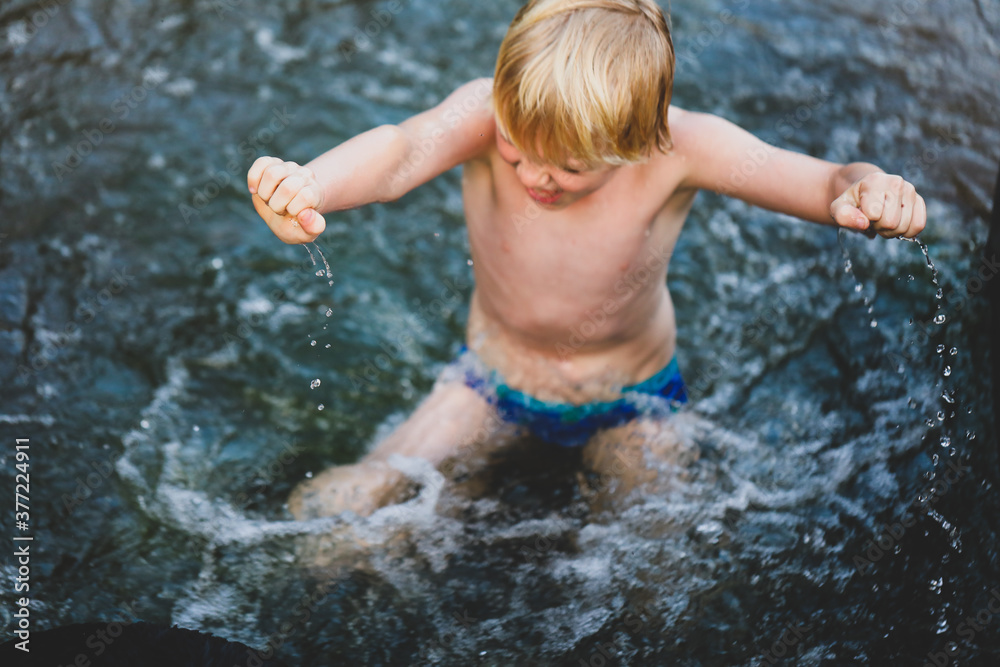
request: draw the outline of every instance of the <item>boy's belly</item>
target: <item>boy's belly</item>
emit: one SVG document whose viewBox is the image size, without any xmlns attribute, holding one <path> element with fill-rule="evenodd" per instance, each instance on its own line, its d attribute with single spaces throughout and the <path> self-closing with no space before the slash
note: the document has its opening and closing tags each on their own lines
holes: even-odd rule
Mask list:
<svg viewBox="0 0 1000 667">
<path fill-rule="evenodd" d="M 636 312 L 612 314 L 601 327 L 594 319 L 586 319 L 573 326 L 526 328 L 518 329 L 507 322 L 525 322 L 522 315 L 508 317 L 477 290 L 471 300 L 466 343 L 486 364 L 499 372 L 508 385 L 544 401 L 581 403 L 598 400 L 614 400 L 622 386 L 636 384 L 654 375 L 669 363 L 675 352 L 676 332 L 673 304 L 665 287 L 655 293 L 636 318 Z M 618 326 L 617 317 L 634 320 L 629 326 Z"/>
</svg>

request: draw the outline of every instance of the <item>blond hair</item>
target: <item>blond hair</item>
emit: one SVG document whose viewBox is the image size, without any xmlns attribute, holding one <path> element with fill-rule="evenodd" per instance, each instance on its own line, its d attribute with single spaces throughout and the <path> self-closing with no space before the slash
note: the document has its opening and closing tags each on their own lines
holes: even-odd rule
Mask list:
<svg viewBox="0 0 1000 667">
<path fill-rule="evenodd" d="M 496 66 L 493 96 L 497 123 L 501 133 L 523 153 L 547 163 L 563 166 L 570 157 L 590 167 L 639 163 L 648 158 L 654 147 L 666 152 L 672 147 L 667 118 L 672 93 L 675 58 L 669 27 L 661 8 L 652 0 L 531 0 L 517 13 L 502 44 Z"/>
</svg>

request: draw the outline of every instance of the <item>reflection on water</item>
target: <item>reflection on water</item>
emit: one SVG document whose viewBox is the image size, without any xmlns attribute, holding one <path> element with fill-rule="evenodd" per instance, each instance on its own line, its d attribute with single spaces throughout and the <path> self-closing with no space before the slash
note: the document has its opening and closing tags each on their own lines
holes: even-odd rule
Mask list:
<svg viewBox="0 0 1000 667">
<path fill-rule="evenodd" d="M 673 424 L 690 456 L 658 467 L 658 491 L 602 507 L 593 499 L 616 482 L 590 477 L 572 452 L 516 449 L 487 471 L 451 483 L 418 462 L 400 462 L 424 489 L 407 503 L 362 520 L 287 521 L 281 502 L 307 473 L 352 460 L 415 405 L 460 343 L 466 310 L 440 293 L 471 282 L 457 173 L 449 174 L 399 202 L 332 216 L 318 247 L 332 262 L 321 277 L 302 248 L 283 247 L 255 217 L 241 183 L 252 158 L 264 152 L 302 161 L 372 125 L 399 120 L 438 101 L 460 82 L 490 73 L 498 43 L 518 3 L 407 2 L 391 3 L 210 1 L 167 3 L 82 0 L 43 8 L 17 0 L 0 11 L 0 197 L 8 214 L 0 228 L 0 423 L 10 437 L 31 437 L 38 450 L 33 616 L 39 628 L 102 618 L 138 599 L 146 621 L 192 626 L 277 652 L 291 664 L 325 664 L 333 655 L 363 664 L 756 664 L 788 653 L 800 664 L 914 664 L 953 648 L 975 665 L 1000 651 L 993 633 L 969 633 L 963 618 L 984 608 L 997 584 L 995 473 L 979 292 L 997 269 L 976 259 L 1000 147 L 1000 19 L 994 2 L 899 3 L 869 8 L 848 2 L 675 2 L 679 105 L 724 114 L 770 141 L 835 160 L 869 159 L 913 179 L 927 198 L 932 223 L 924 237 L 938 271 L 937 284 L 917 245 L 846 236 L 853 277 L 846 274 L 837 234 L 710 195 L 699 199 L 670 271 L 680 327 L 680 360 L 695 399 Z M 98 474 L 111 459 L 117 474 Z"/>
</svg>

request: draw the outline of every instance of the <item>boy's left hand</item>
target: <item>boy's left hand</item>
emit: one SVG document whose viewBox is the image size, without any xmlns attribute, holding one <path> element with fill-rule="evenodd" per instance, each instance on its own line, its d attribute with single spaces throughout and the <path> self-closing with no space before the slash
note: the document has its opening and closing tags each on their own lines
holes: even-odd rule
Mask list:
<svg viewBox="0 0 1000 667">
<path fill-rule="evenodd" d="M 925 228 L 927 214 L 925 202 L 912 185 L 901 177 L 882 173 L 870 173 L 856 182 L 830 205 L 830 213 L 838 226 L 856 230 L 874 232 L 886 238 L 900 237 L 914 238 Z"/>
</svg>

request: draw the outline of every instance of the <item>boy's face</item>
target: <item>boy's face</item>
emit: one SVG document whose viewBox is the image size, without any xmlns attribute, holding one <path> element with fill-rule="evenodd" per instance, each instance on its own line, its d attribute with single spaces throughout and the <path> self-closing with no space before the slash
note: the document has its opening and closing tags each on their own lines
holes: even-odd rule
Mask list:
<svg viewBox="0 0 1000 667">
<path fill-rule="evenodd" d="M 544 208 L 555 209 L 564 208 L 596 191 L 605 185 L 617 173 L 618 167 L 606 166 L 596 169 L 588 169 L 571 158 L 564 169 L 550 164 L 539 164 L 524 155 L 497 130 L 497 146 L 501 157 L 515 168 L 516 174 L 530 197 Z"/>
</svg>

